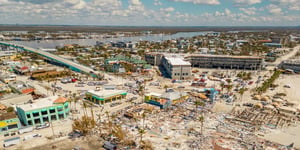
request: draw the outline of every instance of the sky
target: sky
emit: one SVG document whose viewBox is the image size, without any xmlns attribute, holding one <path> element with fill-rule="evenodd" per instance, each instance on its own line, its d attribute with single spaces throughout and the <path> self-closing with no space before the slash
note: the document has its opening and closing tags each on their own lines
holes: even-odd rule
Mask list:
<svg viewBox="0 0 300 150">
<path fill-rule="evenodd" d="M 39 24 L 62 25 L 102 25 L 125 26 L 300 26 L 300 0 L 0 0 L 0 24 Z"/>
</svg>

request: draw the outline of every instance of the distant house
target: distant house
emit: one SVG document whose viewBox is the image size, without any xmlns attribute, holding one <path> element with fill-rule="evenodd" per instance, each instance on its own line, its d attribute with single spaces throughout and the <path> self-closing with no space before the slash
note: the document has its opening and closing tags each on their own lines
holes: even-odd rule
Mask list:
<svg viewBox="0 0 300 150">
<path fill-rule="evenodd" d="M 9 82 L 8 85 L 12 90 L 13 91 L 20 94 L 30 94 L 34 92 L 35 90 L 35 88 L 21 81 L 12 81 L 14 82 Z"/>
<path fill-rule="evenodd" d="M 24 66 L 18 65 L 13 68 L 13 69 L 15 73 L 23 75 L 27 73 L 29 73 L 30 70 L 28 66 Z"/>
<path fill-rule="evenodd" d="M 269 47 L 282 48 L 282 45 L 279 43 L 263 43 L 263 45 Z"/>
</svg>

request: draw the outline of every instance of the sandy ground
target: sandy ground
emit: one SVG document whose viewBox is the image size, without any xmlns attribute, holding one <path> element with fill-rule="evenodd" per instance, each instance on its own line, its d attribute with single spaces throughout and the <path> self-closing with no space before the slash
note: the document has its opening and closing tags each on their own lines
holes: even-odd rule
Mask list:
<svg viewBox="0 0 300 150">
<path fill-rule="evenodd" d="M 275 81 L 275 85 L 276 84 L 280 85 L 273 91 L 268 92 L 271 94 L 281 93 L 285 93 L 288 95 L 285 98 L 286 100 L 297 103 L 300 105 L 300 98 L 299 100 L 300 94 L 299 90 L 300 88 L 300 75 L 281 75 L 280 78 Z M 292 88 L 285 88 L 284 85 L 288 85 Z M 298 108 L 300 108 L 299 106 Z"/>
<path fill-rule="evenodd" d="M 292 143 L 294 143 L 296 148 L 299 149 L 300 149 L 300 125 L 292 127 L 289 127 L 284 129 L 280 129 L 274 130 L 270 133 L 267 134 L 263 137 L 262 138 L 279 143 L 284 145 L 288 145 Z"/>
</svg>

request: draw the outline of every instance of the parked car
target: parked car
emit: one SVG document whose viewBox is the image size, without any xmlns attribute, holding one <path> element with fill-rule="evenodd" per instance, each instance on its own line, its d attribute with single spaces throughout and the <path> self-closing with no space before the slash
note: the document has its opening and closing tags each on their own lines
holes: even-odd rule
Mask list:
<svg viewBox="0 0 300 150">
<path fill-rule="evenodd" d="M 37 130 L 45 128 L 50 127 L 50 124 L 48 123 L 44 123 L 46 124 L 37 125 L 36 128 Z"/>
<path fill-rule="evenodd" d="M 42 137 L 42 135 L 40 134 L 32 134 L 24 136 L 24 140 L 23 138 L 24 141 L 34 138 L 38 137 Z"/>
<path fill-rule="evenodd" d="M 93 82 L 88 82 L 87 85 L 90 86 L 95 86 L 95 83 Z"/>
<path fill-rule="evenodd" d="M 77 138 L 83 136 L 83 134 L 81 132 L 77 131 L 73 131 L 68 134 L 69 138 Z"/>
<path fill-rule="evenodd" d="M 290 85 L 284 85 L 285 88 L 291 88 Z"/>
<path fill-rule="evenodd" d="M 84 87 L 84 85 L 82 84 L 76 84 L 75 87 Z"/>
<path fill-rule="evenodd" d="M 103 147 L 104 148 L 107 150 L 116 150 L 117 149 L 117 145 L 112 143 L 108 141 L 105 141 Z"/>
</svg>

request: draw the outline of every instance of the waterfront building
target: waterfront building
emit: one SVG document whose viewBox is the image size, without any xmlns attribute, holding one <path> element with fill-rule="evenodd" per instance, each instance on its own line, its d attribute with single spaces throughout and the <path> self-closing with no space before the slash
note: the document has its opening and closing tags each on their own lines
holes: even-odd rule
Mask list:
<svg viewBox="0 0 300 150">
<path fill-rule="evenodd" d="M 237 56 L 217 55 L 208 55 L 194 54 L 186 57 L 184 58 L 192 64 L 192 67 L 208 68 L 212 68 L 231 69 L 246 69 L 255 70 L 260 69 L 263 67 L 264 61 L 262 57 L 252 56 Z"/>
<path fill-rule="evenodd" d="M 282 63 L 278 66 L 282 69 L 289 69 L 294 71 L 295 72 L 299 72 L 300 70 L 300 61 L 295 59 L 291 59 L 293 60 L 288 60 L 282 61 Z"/>
<path fill-rule="evenodd" d="M 208 68 L 212 68 L 233 69 L 246 69 L 255 70 L 262 69 L 264 66 L 264 59 L 263 57 L 253 56 L 237 56 L 221 55 L 199 54 L 176 54 L 152 53 L 148 53 L 146 54 L 145 55 L 145 59 L 148 63 L 153 65 L 162 66 L 163 68 L 167 68 L 166 70 L 171 67 L 171 65 L 167 66 L 168 62 L 169 61 L 164 58 L 173 58 L 171 57 L 165 57 L 165 55 L 168 56 L 172 55 L 176 56 L 181 56 L 182 61 L 189 62 L 191 65 L 191 67 Z M 164 60 L 164 64 L 162 63 Z"/>
<path fill-rule="evenodd" d="M 125 90 L 103 90 L 99 91 L 93 90 L 89 90 L 86 94 L 86 99 L 93 102 L 97 104 L 103 104 L 107 102 L 110 102 L 118 100 L 123 100 L 125 99 L 127 94 Z"/>
<path fill-rule="evenodd" d="M 51 97 L 42 98 L 37 100 L 34 100 L 33 103 L 29 103 L 20 105 L 17 105 L 17 113 L 20 120 L 23 125 L 31 125 L 35 126 L 36 125 L 43 124 L 54 121 L 59 120 L 66 119 L 69 114 L 70 110 L 69 105 L 69 101 L 68 103 L 67 98 L 55 96 L 51 96 Z"/>
<path fill-rule="evenodd" d="M 163 66 L 163 71 L 161 72 L 165 72 L 165 76 L 170 78 L 173 79 L 177 79 L 182 80 L 189 79 L 191 76 L 191 63 L 187 61 L 186 61 L 179 55 L 168 54 L 164 54 L 161 61 L 161 66 Z"/>
<path fill-rule="evenodd" d="M 156 93 L 150 93 L 145 95 L 145 102 L 152 105 L 158 106 L 162 109 L 164 109 L 170 107 L 172 105 L 183 102 L 189 97 L 187 93 L 183 92 L 171 91 L 170 92 L 166 92 L 162 94 Z"/>
</svg>

